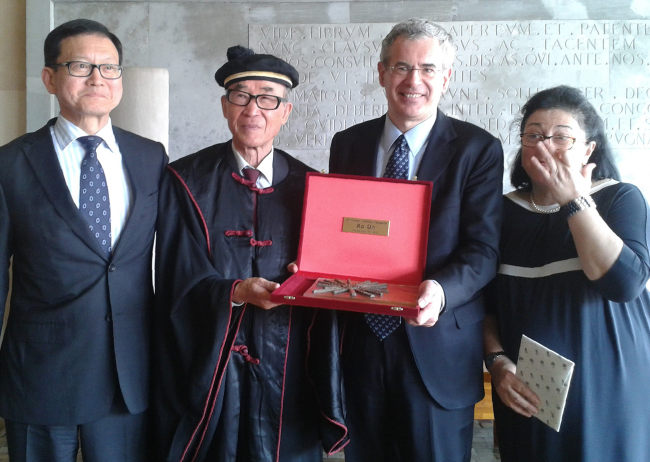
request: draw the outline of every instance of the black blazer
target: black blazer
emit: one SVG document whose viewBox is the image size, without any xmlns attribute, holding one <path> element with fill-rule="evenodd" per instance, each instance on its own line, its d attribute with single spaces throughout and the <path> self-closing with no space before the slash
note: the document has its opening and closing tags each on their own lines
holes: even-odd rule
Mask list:
<svg viewBox="0 0 650 462">
<path fill-rule="evenodd" d="M 474 125 L 451 118 L 438 111 L 436 121 L 430 133 L 427 146 L 417 173 L 417 180 L 433 181 L 433 187 L 425 279 L 434 279 L 442 285 L 446 299 L 446 308 L 433 328 L 405 326 L 415 362 L 430 395 L 443 407 L 451 409 L 469 406 L 480 400 L 483 395 L 482 364 L 482 323 L 484 308 L 481 290 L 496 274 L 501 216 L 503 164 L 503 154 L 500 142 L 487 132 Z M 377 149 L 385 120 L 384 116 L 354 126 L 335 135 L 331 144 L 329 172 L 374 176 L 376 171 Z"/>
<path fill-rule="evenodd" d="M 3 305 L 8 292 L 8 265 L 13 255 L 13 280 L 9 316 L 0 355 L 0 415 L 8 419 L 26 423 L 49 425 L 72 425 L 94 420 L 108 413 L 119 389 L 129 410 L 134 413 L 143 412 L 148 406 L 150 329 L 152 294 L 151 262 L 159 184 L 167 161 L 164 146 L 115 127 L 114 131 L 132 193 L 132 202 L 129 216 L 110 260 L 106 260 L 97 242 L 87 229 L 67 188 L 52 142 L 49 127 L 54 123 L 55 118 L 38 131 L 24 135 L 0 149 L 0 301 Z"/>
</svg>

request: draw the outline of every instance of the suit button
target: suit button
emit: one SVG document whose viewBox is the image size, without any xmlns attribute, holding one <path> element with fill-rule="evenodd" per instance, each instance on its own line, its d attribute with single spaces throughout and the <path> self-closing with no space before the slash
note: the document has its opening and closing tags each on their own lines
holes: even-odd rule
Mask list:
<svg viewBox="0 0 650 462">
<path fill-rule="evenodd" d="M 111 272 L 114 272 L 116 269 L 116 265 L 112 264 L 110 264 L 108 269 L 110 273 Z"/>
<path fill-rule="evenodd" d="M 108 322 L 112 322 L 112 316 L 110 315 L 106 315 L 105 318 L 106 321 Z"/>
</svg>

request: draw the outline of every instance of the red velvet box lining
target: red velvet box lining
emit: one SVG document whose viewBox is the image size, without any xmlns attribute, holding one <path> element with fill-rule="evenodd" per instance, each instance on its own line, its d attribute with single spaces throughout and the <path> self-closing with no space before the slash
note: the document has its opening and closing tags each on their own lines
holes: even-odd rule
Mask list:
<svg viewBox="0 0 650 462">
<path fill-rule="evenodd" d="M 422 279 L 425 265 L 432 183 L 425 182 L 330 174 L 307 173 L 300 242 L 297 262 L 300 270 L 272 294 L 272 299 L 279 302 L 327 308 L 391 314 L 413 315 L 417 313 L 417 289 Z M 358 281 L 370 280 L 389 283 L 388 293 L 381 297 L 371 298 L 363 296 L 351 297 L 347 294 L 335 295 L 313 295 L 311 287 L 319 277 Z M 364 220 L 389 221 L 388 236 L 342 232 L 345 217 Z"/>
</svg>

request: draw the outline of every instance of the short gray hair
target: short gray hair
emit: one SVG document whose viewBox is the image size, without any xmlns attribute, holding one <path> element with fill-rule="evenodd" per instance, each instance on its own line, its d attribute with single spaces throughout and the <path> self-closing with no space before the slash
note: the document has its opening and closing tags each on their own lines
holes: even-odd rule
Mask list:
<svg viewBox="0 0 650 462">
<path fill-rule="evenodd" d="M 395 25 L 383 40 L 380 55 L 380 61 L 388 66 L 389 54 L 389 50 L 397 38 L 404 37 L 409 40 L 416 40 L 424 37 L 436 39 L 443 50 L 444 60 L 442 64 L 445 69 L 450 68 L 455 58 L 456 48 L 451 35 L 442 27 L 428 20 L 420 18 L 411 18 Z"/>
</svg>

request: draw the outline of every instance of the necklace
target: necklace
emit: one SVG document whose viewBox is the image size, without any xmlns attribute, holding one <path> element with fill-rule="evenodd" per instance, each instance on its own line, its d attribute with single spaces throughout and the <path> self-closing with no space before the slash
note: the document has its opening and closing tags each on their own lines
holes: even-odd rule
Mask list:
<svg viewBox="0 0 650 462">
<path fill-rule="evenodd" d="M 543 208 L 539 206 L 535 203 L 533 199 L 533 194 L 531 190 L 529 197 L 529 201 L 534 210 L 540 213 L 546 214 L 550 214 L 558 212 L 560 209 L 560 205 L 558 204 L 550 208 Z"/>
</svg>

